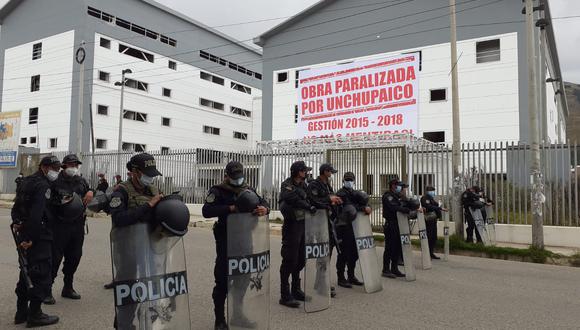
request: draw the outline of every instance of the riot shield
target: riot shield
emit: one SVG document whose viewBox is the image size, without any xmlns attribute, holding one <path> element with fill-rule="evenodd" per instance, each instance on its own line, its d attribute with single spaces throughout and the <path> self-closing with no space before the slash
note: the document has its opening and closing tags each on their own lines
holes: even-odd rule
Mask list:
<svg viewBox="0 0 580 330">
<path fill-rule="evenodd" d="M 116 323 L 118 329 L 190 329 L 189 305 L 187 277 L 184 246 L 182 238 L 177 236 L 167 236 L 161 231 L 146 223 L 138 223 L 130 226 L 112 228 L 110 236 L 113 270 Z"/>
<path fill-rule="evenodd" d="M 370 220 L 370 216 L 358 211 L 356 219 L 352 223 L 353 230 L 359 258 L 358 261 L 361 271 L 363 279 L 365 290 L 368 293 L 374 293 L 382 290 L 382 284 L 379 265 Z"/>
<path fill-rule="evenodd" d="M 449 213 L 447 212 L 443 212 L 444 226 L 444 261 L 448 261 L 449 257 L 450 244 L 449 239 L 449 224 L 450 226 L 449 219 Z"/>
<path fill-rule="evenodd" d="M 269 225 L 267 216 L 258 217 L 249 213 L 238 213 L 229 215 L 227 221 L 228 286 L 228 319 L 229 329 L 243 329 L 249 327 L 255 329 L 268 329 L 269 321 L 270 263 Z"/>
<path fill-rule="evenodd" d="M 419 212 L 417 216 L 418 231 L 421 245 L 422 263 L 422 267 L 424 270 L 431 269 L 432 267 L 431 259 L 430 254 L 429 245 L 426 228 L 425 218 L 423 213 Z"/>
<path fill-rule="evenodd" d="M 306 213 L 305 218 L 305 256 L 306 260 L 305 267 L 304 284 L 305 298 L 304 308 L 307 313 L 321 311 L 327 309 L 330 304 L 330 265 L 328 219 L 328 214 L 326 210 L 317 210 L 315 214 Z"/>
<path fill-rule="evenodd" d="M 401 244 L 405 271 L 405 276 L 407 281 L 413 281 L 416 279 L 413 262 L 413 255 L 410 236 L 410 229 L 408 217 L 407 215 L 399 212 L 397 212 L 398 228 L 399 226 Z"/>
<path fill-rule="evenodd" d="M 496 240 L 495 223 L 496 222 L 493 205 L 486 205 L 485 207 L 487 219 L 486 217 L 486 228 L 488 236 L 489 242 L 492 246 L 496 244 Z"/>
<path fill-rule="evenodd" d="M 470 208 L 470 211 L 473 219 L 475 223 L 476 229 L 478 232 L 481 238 L 484 245 L 489 245 L 489 242 L 485 225 L 485 221 L 484 220 L 480 209 L 476 209 Z"/>
</svg>

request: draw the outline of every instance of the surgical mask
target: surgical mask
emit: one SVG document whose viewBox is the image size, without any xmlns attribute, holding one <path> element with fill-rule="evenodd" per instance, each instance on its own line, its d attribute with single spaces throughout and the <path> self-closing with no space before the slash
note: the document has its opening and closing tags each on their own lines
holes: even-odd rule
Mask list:
<svg viewBox="0 0 580 330">
<path fill-rule="evenodd" d="M 402 186 L 396 186 L 395 192 L 400 193 L 402 190 Z"/>
<path fill-rule="evenodd" d="M 352 189 L 354 188 L 354 182 L 352 181 L 344 181 L 344 184 L 343 185 L 345 188 Z"/>
<path fill-rule="evenodd" d="M 79 168 L 75 167 L 70 167 L 65 169 L 65 173 L 69 176 L 73 177 L 74 176 L 78 176 L 79 174 Z"/>
<path fill-rule="evenodd" d="M 436 193 L 435 195 L 435 191 L 429 191 L 427 192 L 429 196 L 434 197 L 435 197 Z"/>
<path fill-rule="evenodd" d="M 49 181 L 53 182 L 54 181 L 58 178 L 59 172 L 57 172 L 59 171 L 49 170 L 46 175 Z"/>
<path fill-rule="evenodd" d="M 140 178 L 139 177 L 140 183 L 144 186 L 149 186 L 153 184 L 154 178 L 155 177 L 151 177 L 144 174 L 142 174 Z"/>
<path fill-rule="evenodd" d="M 244 182 L 244 177 L 241 177 L 237 179 L 230 179 L 230 184 L 233 186 L 237 187 L 241 186 Z"/>
</svg>

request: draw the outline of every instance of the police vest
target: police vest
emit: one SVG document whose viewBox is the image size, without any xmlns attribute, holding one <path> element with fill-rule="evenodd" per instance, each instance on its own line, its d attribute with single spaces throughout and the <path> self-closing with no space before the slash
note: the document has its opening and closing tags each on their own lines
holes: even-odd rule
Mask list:
<svg viewBox="0 0 580 330">
<path fill-rule="evenodd" d="M 140 206 L 144 205 L 150 201 L 155 195 L 159 194 L 158 188 L 155 186 L 151 186 L 147 187 L 143 193 L 138 192 L 130 181 L 126 181 L 119 184 L 119 186 L 123 188 L 127 193 L 128 197 L 127 204 L 127 208 L 130 209 L 136 208 Z"/>
</svg>

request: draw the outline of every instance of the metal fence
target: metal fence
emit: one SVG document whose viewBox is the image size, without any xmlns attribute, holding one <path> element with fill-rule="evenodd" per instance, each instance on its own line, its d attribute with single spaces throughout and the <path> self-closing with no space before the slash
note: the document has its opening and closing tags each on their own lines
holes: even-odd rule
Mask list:
<svg viewBox="0 0 580 330">
<path fill-rule="evenodd" d="M 164 175 L 156 181 L 162 192 L 180 191 L 187 203 L 203 203 L 209 188 L 223 180 L 225 165 L 233 159 L 244 163 L 247 182 L 270 202 L 273 209 L 277 209 L 280 183 L 288 177 L 291 163 L 297 160 L 304 160 L 317 176 L 319 165 L 327 161 L 333 163 L 339 172 L 332 180 L 332 184 L 336 189 L 340 188 L 342 175 L 347 171 L 353 171 L 357 177 L 356 188 L 366 190 L 371 197 L 371 203 L 375 210 L 371 217 L 374 226 L 382 225 L 381 196 L 388 188 L 388 181 L 396 176 L 409 183 L 413 194 L 422 195 L 428 185 L 435 187 L 438 195 L 446 206 L 450 206 L 453 181 L 451 161 L 451 146 L 403 136 L 379 136 L 344 139 L 319 139 L 315 141 L 280 141 L 259 143 L 255 149 L 231 152 L 203 149 L 173 150 L 166 152 L 151 152 L 157 161 L 157 167 Z M 530 207 L 530 181 L 529 162 L 531 158 L 529 146 L 510 142 L 464 143 L 461 150 L 462 167 L 462 181 L 465 187 L 477 185 L 483 188 L 487 196 L 493 200 L 497 222 L 505 224 L 531 224 L 532 218 Z M 577 144 L 562 145 L 546 144 L 541 147 L 543 171 L 545 183 L 544 225 L 579 226 L 579 221 L 580 167 Z M 83 175 L 88 178 L 92 186 L 96 186 L 96 173 L 104 173 L 110 183 L 117 172 L 126 177 L 126 168 L 116 169 L 118 156 L 124 166 L 133 153 L 104 152 L 93 155 L 83 154 Z"/>
</svg>

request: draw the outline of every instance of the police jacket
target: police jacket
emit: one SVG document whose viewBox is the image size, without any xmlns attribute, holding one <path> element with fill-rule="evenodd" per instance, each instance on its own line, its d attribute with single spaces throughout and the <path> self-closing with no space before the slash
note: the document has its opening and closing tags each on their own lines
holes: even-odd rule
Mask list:
<svg viewBox="0 0 580 330">
<path fill-rule="evenodd" d="M 383 194 L 382 199 L 383 213 L 383 217 L 389 222 L 393 223 L 397 223 L 397 218 L 396 213 L 399 212 L 406 214 L 408 214 L 411 210 L 407 207 L 406 203 L 403 199 L 400 194 L 392 191 L 388 191 Z"/>
<path fill-rule="evenodd" d="M 353 193 L 356 192 L 352 189 L 343 187 L 337 191 L 336 195 L 341 198 L 343 203 L 338 207 L 338 211 L 337 218 L 338 220 L 337 225 L 341 226 L 344 225 L 349 225 L 356 217 L 355 213 L 354 218 L 350 217 L 353 215 L 348 212 L 344 212 L 347 208 L 352 207 L 358 212 L 363 212 L 368 205 L 364 205 L 356 204 L 353 200 Z"/>
<path fill-rule="evenodd" d="M 307 197 L 307 186 L 305 182 L 297 182 L 291 178 L 287 178 L 281 185 L 281 189 L 279 197 L 280 206 L 280 210 L 284 218 L 284 220 L 301 221 L 305 219 L 305 213 L 311 209 L 311 205 Z"/>
<path fill-rule="evenodd" d="M 441 208 L 438 203 L 433 197 L 427 194 L 426 194 L 421 197 L 421 206 L 425 208 L 426 212 L 426 216 L 428 217 L 430 213 L 435 213 L 436 217 L 439 218 L 441 217 Z"/>
<path fill-rule="evenodd" d="M 318 209 L 331 209 L 331 201 L 330 196 L 335 193 L 329 183 L 325 183 L 319 176 L 318 178 L 309 183 L 307 187 L 307 193 L 310 204 Z"/>
<path fill-rule="evenodd" d="M 468 213 L 470 207 L 476 209 L 482 208 L 484 205 L 479 199 L 479 195 L 471 191 L 467 190 L 462 194 L 461 200 L 465 210 Z"/>
<path fill-rule="evenodd" d="M 235 205 L 238 194 L 247 189 L 254 190 L 246 185 L 238 187 L 232 186 L 225 182 L 222 183 L 211 187 L 209 191 L 202 209 L 202 215 L 206 218 L 212 218 L 217 217 L 218 221 L 215 227 L 219 230 L 225 230 L 227 225 L 227 218 L 229 214 L 234 213 L 230 209 L 230 205 Z M 268 202 L 258 195 L 260 200 L 259 205 L 269 208 Z"/>
<path fill-rule="evenodd" d="M 148 203 L 155 195 L 160 194 L 156 186 L 149 186 L 139 190 L 134 186 L 131 180 L 128 180 L 117 185 L 116 190 L 112 193 L 109 208 L 112 219 L 113 226 L 118 227 L 126 226 L 138 223 L 139 222 L 151 222 L 154 217 L 154 209 Z"/>
<path fill-rule="evenodd" d="M 82 203 L 82 199 L 90 189 L 87 181 L 82 176 L 68 176 L 62 170 L 58 177 L 51 185 L 51 198 L 50 203 L 51 213 L 54 217 L 54 224 L 61 223 L 70 223 L 84 221 L 84 215 L 85 207 Z"/>
<path fill-rule="evenodd" d="M 48 226 L 50 220 L 50 216 L 47 205 L 51 195 L 49 181 L 43 173 L 39 171 L 34 174 L 25 178 L 17 191 L 16 199 L 11 211 L 11 216 L 14 223 L 21 223 L 19 234 L 23 241 L 52 240 L 52 233 Z"/>
</svg>

